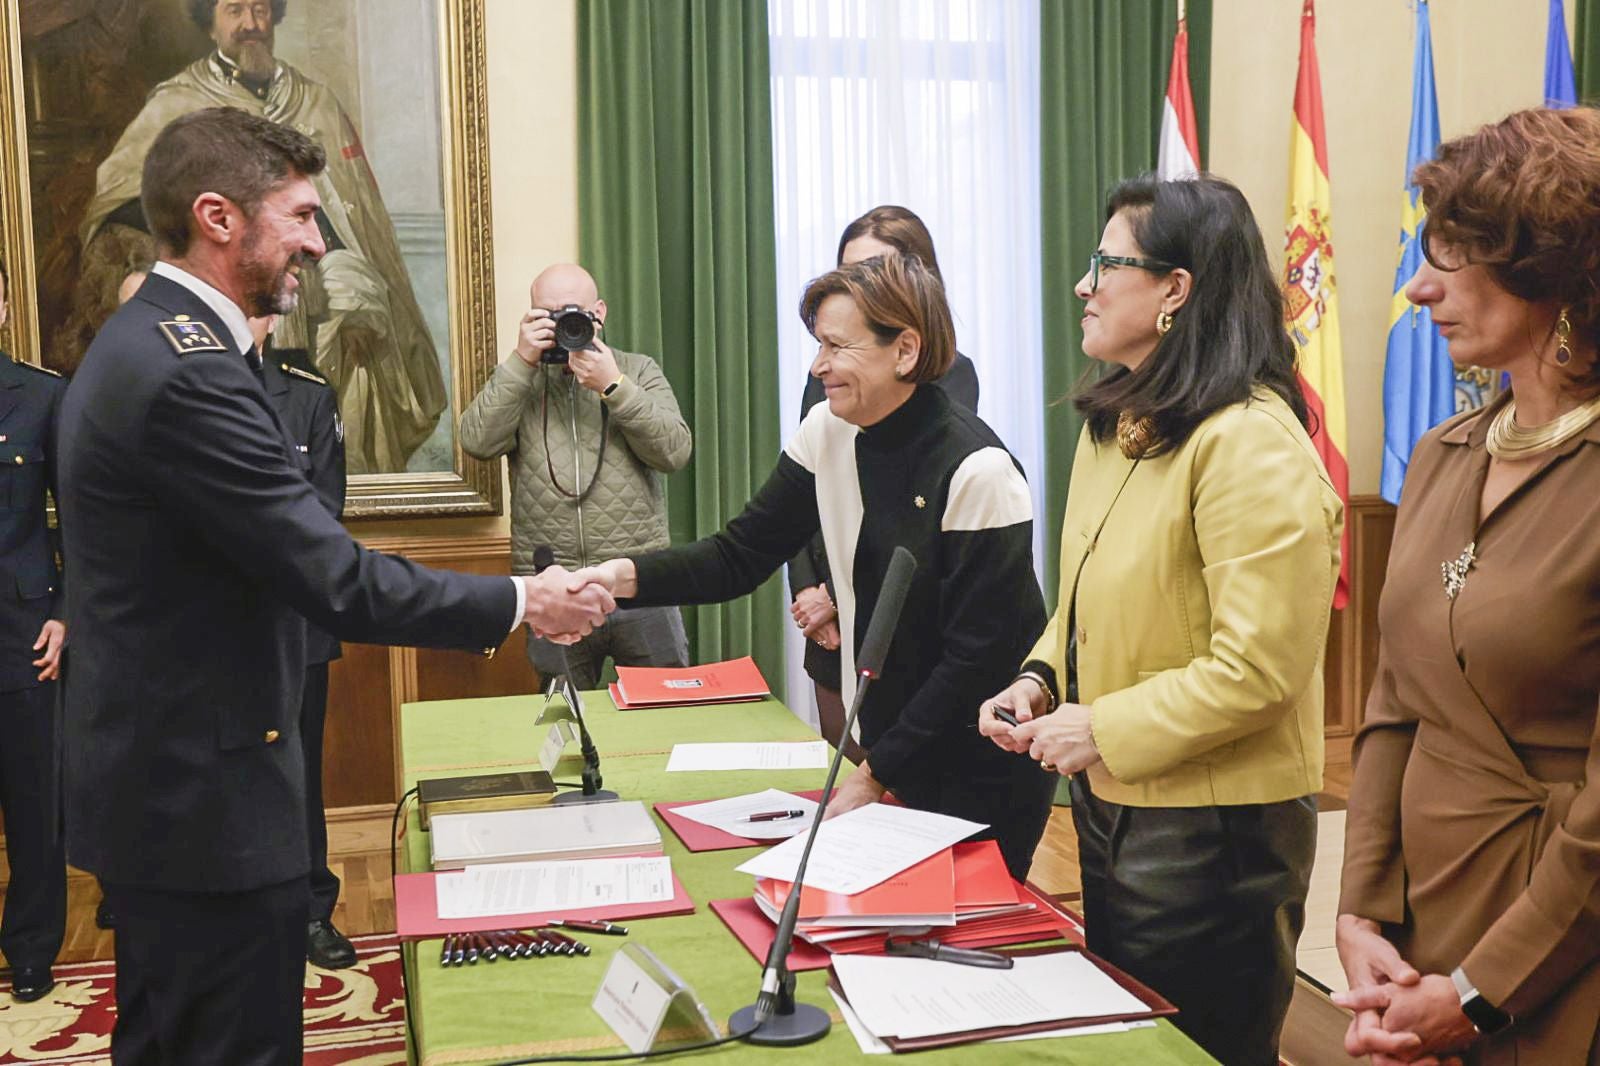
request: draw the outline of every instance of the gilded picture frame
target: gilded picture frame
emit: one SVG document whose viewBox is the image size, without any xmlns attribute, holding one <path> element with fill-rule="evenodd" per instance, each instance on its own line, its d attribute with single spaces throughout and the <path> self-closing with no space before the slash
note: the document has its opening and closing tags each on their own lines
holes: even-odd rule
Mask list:
<svg viewBox="0 0 1600 1066">
<path fill-rule="evenodd" d="M 280 65 L 274 80 L 255 89 L 266 107 L 279 96 L 285 68 L 316 91 L 295 96 L 322 99 L 324 112 L 265 112 L 313 135 L 323 130 L 331 177 L 340 165 L 371 181 L 341 187 L 377 204 L 340 207 L 331 184 L 322 197 L 334 219 L 322 271 L 339 259 L 371 258 L 349 285 L 330 272 L 324 314 L 296 332 L 281 326 L 274 343 L 297 345 L 339 391 L 350 470 L 345 519 L 500 514 L 503 506 L 499 463 L 477 461 L 462 451 L 455 431 L 460 415 L 496 366 L 485 41 L 485 0 L 334 0 L 315 5 L 281 0 L 245 0 L 232 10 L 272 7 L 277 36 L 264 36 L 269 61 Z M 126 202 L 95 230 L 96 204 L 115 202 L 138 167 L 138 129 L 165 124 L 156 101 L 176 99 L 174 85 L 220 72 L 239 75 L 227 61 L 227 0 L 216 0 L 218 15 L 208 27 L 192 11 L 202 0 L 4 0 L 0 16 L 0 247 L 9 275 L 10 317 L 0 335 L 0 346 L 13 357 L 70 373 L 93 334 L 92 302 L 81 293 L 96 268 L 106 278 L 105 254 L 96 243 L 137 204 Z M 346 336 L 385 337 L 406 359 L 382 363 L 383 349 L 341 348 Z M 331 333 L 328 322 L 367 324 L 375 306 L 394 317 L 367 332 Z M 377 216 L 385 233 L 338 230 Z M 361 406 L 385 404 L 369 419 L 376 428 L 364 432 Z M 113 271 L 145 269 L 129 258 L 112 262 Z M 408 392 L 406 373 L 434 379 Z M 106 116 L 95 125 L 95 101 L 108 101 Z M 340 311 L 376 290 L 368 305 Z M 383 248 L 397 265 L 383 273 Z M 388 428 L 410 418 L 405 434 Z M 124 181 L 113 181 L 120 158 Z"/>
</svg>

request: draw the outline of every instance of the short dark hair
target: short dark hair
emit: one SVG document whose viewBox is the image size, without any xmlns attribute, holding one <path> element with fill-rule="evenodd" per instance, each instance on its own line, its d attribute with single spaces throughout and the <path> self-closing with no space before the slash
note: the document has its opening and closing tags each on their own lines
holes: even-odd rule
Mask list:
<svg viewBox="0 0 1600 1066">
<path fill-rule="evenodd" d="M 222 0 L 187 0 L 187 8 L 192 21 L 202 30 L 208 33 L 213 29 L 216 6 Z M 287 0 L 271 0 L 271 16 L 274 27 L 281 22 L 286 13 Z"/>
<path fill-rule="evenodd" d="M 896 205 L 881 205 L 872 209 L 849 224 L 841 234 L 836 257 L 836 264 L 842 264 L 846 246 L 858 237 L 871 236 L 901 252 L 919 259 L 942 285 L 942 275 L 937 260 L 931 235 L 920 217 L 907 208 Z"/>
<path fill-rule="evenodd" d="M 921 340 L 918 363 L 908 379 L 915 383 L 932 382 L 947 373 L 955 357 L 954 329 L 942 285 L 936 275 L 915 256 L 898 252 L 873 257 L 837 268 L 809 282 L 800 303 L 800 316 L 813 336 L 818 308 L 827 297 L 838 294 L 849 296 L 881 344 L 891 343 L 906 329 L 916 330 Z"/>
<path fill-rule="evenodd" d="M 239 206 L 249 217 L 266 194 L 292 174 L 311 178 L 321 173 L 327 161 L 323 149 L 305 135 L 289 127 L 236 108 L 217 107 L 199 110 L 176 118 L 159 133 L 148 151 L 142 170 L 142 207 L 160 252 L 180 255 L 187 251 L 192 237 L 192 210 L 195 199 L 204 192 L 216 192 Z"/>
<path fill-rule="evenodd" d="M 1107 199 L 1106 219 L 1124 212 L 1140 254 L 1189 271 L 1193 279 L 1189 296 L 1150 356 L 1135 371 L 1119 366 L 1078 391 L 1074 403 L 1085 416 L 1093 439 L 1102 443 L 1114 437 L 1119 416 L 1124 412 L 1136 419 L 1149 419 L 1156 441 L 1147 456 L 1178 448 L 1201 422 L 1221 409 L 1248 400 L 1255 388 L 1264 387 L 1281 396 L 1303 425 L 1310 425 L 1307 405 L 1297 377 L 1296 350 L 1287 330 L 1284 298 L 1250 207 L 1241 192 L 1226 180 L 1208 174 L 1177 181 L 1161 181 L 1149 174 L 1119 183 Z"/>
</svg>

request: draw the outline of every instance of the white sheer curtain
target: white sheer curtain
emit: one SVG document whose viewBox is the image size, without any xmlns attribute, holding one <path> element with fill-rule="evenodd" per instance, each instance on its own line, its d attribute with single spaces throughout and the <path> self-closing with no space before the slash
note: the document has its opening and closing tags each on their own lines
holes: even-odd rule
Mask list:
<svg viewBox="0 0 1600 1066">
<path fill-rule="evenodd" d="M 877 204 L 897 203 L 918 213 L 932 233 L 954 317 L 958 347 L 977 366 L 981 416 L 997 432 L 1030 476 L 1037 516 L 1042 515 L 1043 426 L 1039 168 L 1038 0 L 769 0 L 780 330 L 780 395 L 785 438 L 797 423 L 800 398 L 815 346 L 794 312 L 806 280 L 833 267 L 839 235 L 849 222 Z M 789 699 L 800 715 L 816 720 L 811 686 L 802 669 L 803 641 L 791 624 L 787 649 Z M 1035 518 L 1035 567 L 1041 570 L 1042 522 Z"/>
</svg>

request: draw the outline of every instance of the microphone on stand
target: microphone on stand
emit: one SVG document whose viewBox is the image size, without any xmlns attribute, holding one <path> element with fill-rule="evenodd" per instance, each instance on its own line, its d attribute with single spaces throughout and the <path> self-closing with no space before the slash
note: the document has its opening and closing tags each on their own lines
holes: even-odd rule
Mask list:
<svg viewBox="0 0 1600 1066">
<path fill-rule="evenodd" d="M 738 1009 L 729 1019 L 730 1034 L 744 1033 L 744 1040 L 757 1045 L 796 1046 L 825 1037 L 832 1024 L 826 1012 L 812 1005 L 794 1002 L 795 977 L 785 966 L 796 926 L 805 870 L 841 765 L 844 745 L 842 741 L 832 761 L 819 802 L 818 817 L 813 821 L 796 870 L 794 881 L 777 924 L 776 935 L 766 961 L 757 1002 Z M 857 688 L 841 736 L 850 737 L 868 687 L 880 674 L 917 564 L 911 552 L 902 546 L 895 548 L 859 655 Z"/>
<path fill-rule="evenodd" d="M 597 749 L 586 727 L 581 708 L 581 699 L 572 678 L 568 652 L 564 645 L 558 645 L 563 668 L 564 698 L 573 712 L 579 731 L 580 749 L 583 762 L 581 791 L 561 793 L 551 801 L 555 804 L 572 804 L 615 800 L 619 798 L 616 792 L 602 789 L 603 779 L 600 772 L 600 760 Z M 553 549 L 548 545 L 539 545 L 534 552 L 533 559 L 536 576 L 555 564 Z"/>
</svg>

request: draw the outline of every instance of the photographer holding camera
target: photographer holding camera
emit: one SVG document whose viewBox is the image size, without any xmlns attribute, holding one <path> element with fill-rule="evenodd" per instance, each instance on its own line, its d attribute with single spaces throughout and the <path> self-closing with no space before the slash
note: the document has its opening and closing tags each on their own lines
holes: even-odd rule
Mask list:
<svg viewBox="0 0 1600 1066">
<path fill-rule="evenodd" d="M 692 439 L 669 383 L 652 357 L 612 349 L 597 337 L 608 311 L 591 274 L 576 264 L 556 264 L 543 271 L 530 286 L 530 309 L 520 321 L 514 354 L 502 362 L 462 416 L 458 433 L 465 452 L 485 461 L 510 454 L 512 572 L 535 574 L 537 549 L 548 546 L 557 564 L 573 568 L 670 546 L 662 475 L 681 469 L 691 456 Z M 528 657 L 543 678 L 569 669 L 579 688 L 596 688 L 606 659 L 629 666 L 684 666 L 688 662 L 686 634 L 677 607 L 618 610 L 581 642 L 565 648 L 529 634 Z"/>
</svg>

